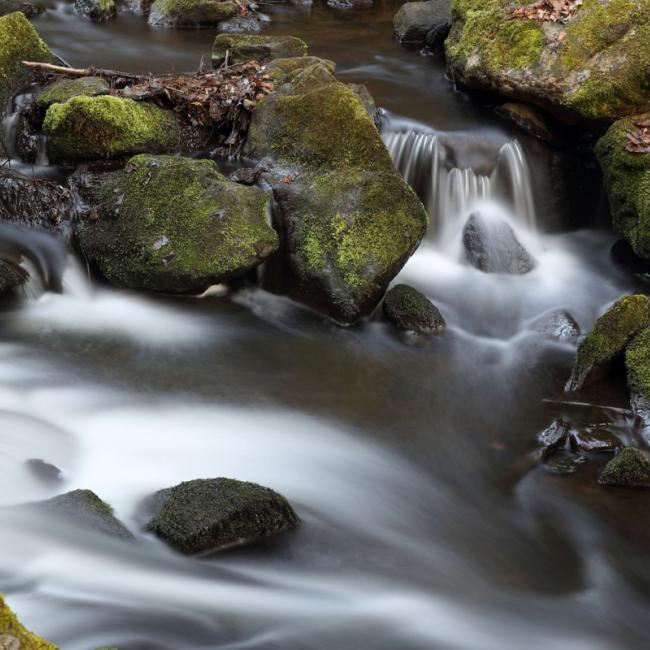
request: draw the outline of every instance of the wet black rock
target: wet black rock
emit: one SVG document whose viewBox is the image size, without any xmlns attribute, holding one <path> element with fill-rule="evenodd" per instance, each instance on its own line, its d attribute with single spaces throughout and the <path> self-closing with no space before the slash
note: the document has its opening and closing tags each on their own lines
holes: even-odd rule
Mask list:
<svg viewBox="0 0 650 650">
<path fill-rule="evenodd" d="M 0 260 L 0 297 L 5 298 L 5 297 L 14 295 L 17 290 L 24 284 L 27 279 L 27 275 L 18 264 L 11 264 L 3 260 Z"/>
<path fill-rule="evenodd" d="M 645 282 L 650 282 L 650 260 L 644 259 L 638 256 L 634 251 L 630 243 L 625 240 L 619 240 L 613 244 L 610 252 L 613 260 L 619 265 L 629 272 L 635 275 Z"/>
<path fill-rule="evenodd" d="M 564 421 L 558 419 L 553 421 L 550 425 L 539 434 L 538 440 L 542 447 L 542 456 L 546 457 L 550 455 L 554 452 L 566 446 L 568 441 L 569 427 Z"/>
<path fill-rule="evenodd" d="M 396 39 L 401 43 L 419 45 L 423 45 L 427 36 L 431 34 L 432 41 L 437 41 L 439 47 L 441 37 L 443 42 L 449 32 L 451 25 L 451 9 L 449 0 L 430 0 L 422 2 L 406 2 L 399 10 L 393 20 L 393 26 Z M 438 35 L 431 33 L 437 30 Z"/>
<path fill-rule="evenodd" d="M 445 326 L 445 321 L 437 307 L 430 302 L 427 297 L 412 287 L 402 284 L 393 286 L 387 293 L 383 303 L 383 311 L 387 319 L 401 329 L 414 331 L 422 333 L 430 333 L 442 330 Z"/>
<path fill-rule="evenodd" d="M 59 468 L 41 459 L 28 459 L 25 464 L 32 474 L 43 483 L 49 485 L 56 485 L 62 481 L 62 474 Z"/>
<path fill-rule="evenodd" d="M 488 220 L 478 213 L 472 213 L 469 218 L 463 230 L 463 242 L 468 261 L 479 270 L 490 273 L 524 274 L 533 270 L 537 263 L 519 241 L 510 225 L 501 220 Z"/>
<path fill-rule="evenodd" d="M 133 536 L 128 530 L 114 515 L 111 507 L 90 490 L 79 489 L 55 497 L 51 499 L 33 504 L 34 508 L 42 509 L 51 516 L 60 516 L 79 526 L 97 531 L 113 537 L 132 540 Z"/>
<path fill-rule="evenodd" d="M 254 542 L 297 526 L 299 520 L 292 507 L 284 497 L 272 490 L 253 483 L 224 478 L 191 480 L 154 494 L 150 504 L 153 511 L 153 517 L 146 526 L 146 530 L 154 534 L 182 553 L 193 554 L 217 550 L 225 547 Z"/>
<path fill-rule="evenodd" d="M 606 431 L 596 430 L 572 430 L 570 435 L 571 443 L 571 447 L 575 450 L 589 453 L 608 452 L 610 453 L 619 450 L 622 446 L 620 439 L 615 435 Z"/>
<path fill-rule="evenodd" d="M 608 485 L 632 487 L 650 487 L 650 461 L 645 453 L 639 449 L 631 447 L 627 447 L 620 451 L 613 459 L 608 462 L 600 476 L 599 483 L 603 485 Z"/>
<path fill-rule="evenodd" d="M 538 317 L 529 322 L 529 328 L 545 336 L 561 341 L 566 341 L 574 339 L 580 335 L 580 329 L 578 324 L 570 313 L 563 309 L 552 309 L 542 314 Z"/>
<path fill-rule="evenodd" d="M 451 23 L 445 20 L 438 23 L 427 32 L 424 42 L 426 48 L 431 52 L 444 52 L 444 43 L 451 29 Z"/>
<path fill-rule="evenodd" d="M 550 120 L 542 110 L 532 105 L 520 102 L 507 102 L 499 107 L 496 112 L 502 117 L 514 123 L 521 129 L 546 142 L 552 143 L 556 143 L 559 138 L 555 133 Z"/>
</svg>

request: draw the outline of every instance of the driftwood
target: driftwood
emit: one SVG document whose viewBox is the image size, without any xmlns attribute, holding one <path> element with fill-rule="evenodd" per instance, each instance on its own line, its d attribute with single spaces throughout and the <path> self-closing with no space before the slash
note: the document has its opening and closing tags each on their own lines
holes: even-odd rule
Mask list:
<svg viewBox="0 0 650 650">
<path fill-rule="evenodd" d="M 108 79 L 114 79 L 139 80 L 145 78 L 141 75 L 98 68 L 93 66 L 86 68 L 72 68 L 45 63 L 26 61 L 22 61 L 23 65 L 28 68 L 40 72 L 54 74 L 71 77 L 83 77 L 96 76 Z"/>
</svg>

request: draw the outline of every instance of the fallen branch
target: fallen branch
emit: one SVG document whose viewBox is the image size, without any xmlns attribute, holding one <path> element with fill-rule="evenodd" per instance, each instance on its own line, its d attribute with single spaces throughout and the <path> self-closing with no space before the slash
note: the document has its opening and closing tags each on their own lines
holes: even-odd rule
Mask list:
<svg viewBox="0 0 650 650">
<path fill-rule="evenodd" d="M 99 68 L 93 66 L 86 68 L 71 68 L 45 63 L 26 61 L 22 61 L 23 65 L 30 69 L 46 73 L 57 74 L 70 77 L 83 77 L 96 76 L 111 79 L 121 78 L 132 80 L 141 80 L 144 76 L 135 74 Z"/>
</svg>

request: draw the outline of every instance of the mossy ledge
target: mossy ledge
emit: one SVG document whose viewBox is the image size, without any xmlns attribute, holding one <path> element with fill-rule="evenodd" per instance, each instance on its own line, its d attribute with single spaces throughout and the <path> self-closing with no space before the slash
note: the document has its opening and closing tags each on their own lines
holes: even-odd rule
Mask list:
<svg viewBox="0 0 650 650">
<path fill-rule="evenodd" d="M 55 645 L 37 636 L 29 631 L 20 623 L 15 615 L 6 603 L 2 595 L 0 593 L 0 642 L 3 648 L 33 650 L 59 650 Z"/>
<path fill-rule="evenodd" d="M 63 103 L 76 96 L 94 96 L 108 94 L 109 90 L 109 85 L 105 80 L 99 77 L 84 77 L 76 79 L 61 79 L 45 87 L 37 94 L 35 99 L 38 109 L 45 112 L 52 104 Z"/>
</svg>

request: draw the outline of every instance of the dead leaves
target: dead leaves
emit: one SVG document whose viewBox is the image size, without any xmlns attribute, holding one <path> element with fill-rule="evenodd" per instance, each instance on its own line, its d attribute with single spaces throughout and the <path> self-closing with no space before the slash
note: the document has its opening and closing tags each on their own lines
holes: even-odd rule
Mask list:
<svg viewBox="0 0 650 650">
<path fill-rule="evenodd" d="M 640 117 L 632 120 L 633 130 L 628 131 L 627 136 L 627 141 L 625 145 L 625 150 L 634 153 L 650 153 L 650 117 Z"/>
<path fill-rule="evenodd" d="M 511 15 L 515 18 L 523 18 L 540 22 L 544 22 L 565 23 L 575 14 L 579 7 L 583 4 L 583 0 L 540 0 L 530 5 L 517 7 L 513 9 Z"/>
</svg>

